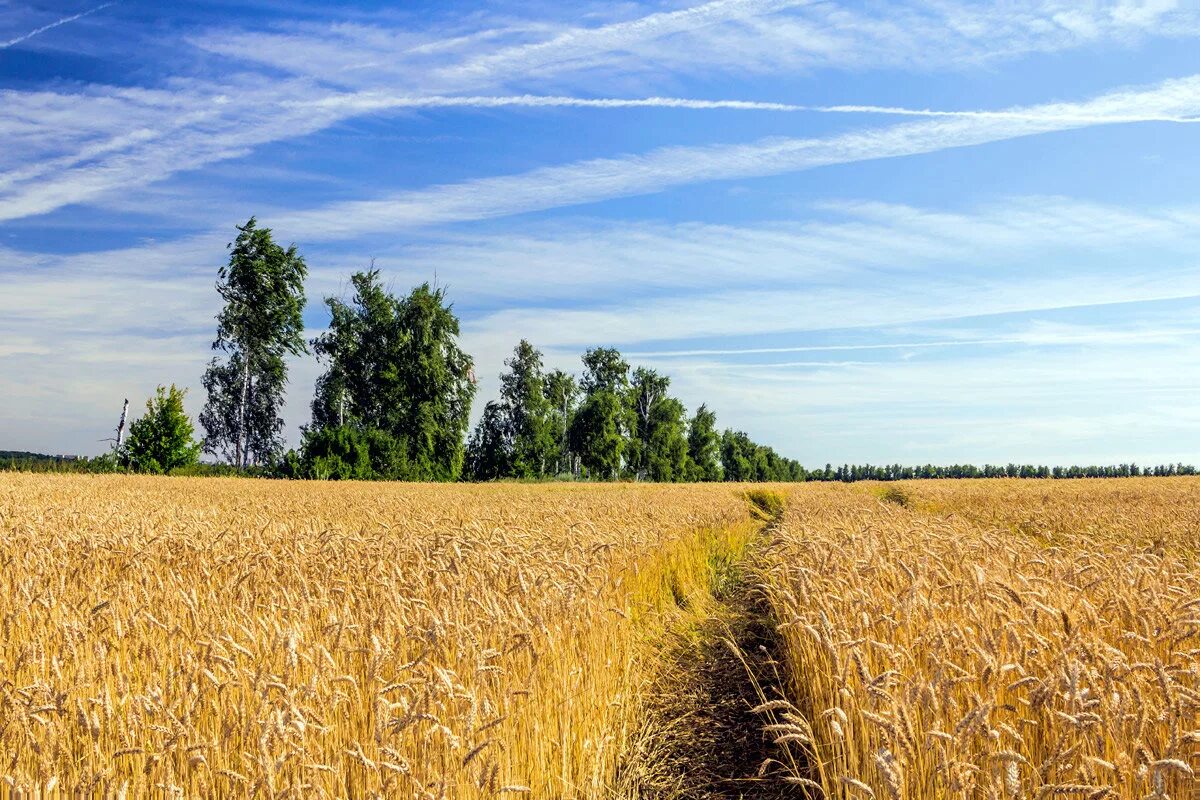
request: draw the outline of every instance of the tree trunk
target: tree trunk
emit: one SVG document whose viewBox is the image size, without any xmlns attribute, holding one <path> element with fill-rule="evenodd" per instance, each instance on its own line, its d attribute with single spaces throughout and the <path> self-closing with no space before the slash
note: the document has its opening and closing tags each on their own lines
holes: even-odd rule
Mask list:
<svg viewBox="0 0 1200 800">
<path fill-rule="evenodd" d="M 242 471 L 246 469 L 254 462 L 251 444 L 251 437 L 248 430 L 245 435 L 245 442 L 243 450 L 243 458 Z M 253 379 L 248 370 L 247 379 L 247 405 L 253 401 Z M 250 418 L 247 414 L 247 426 Z"/>
<path fill-rule="evenodd" d="M 129 402 L 127 398 L 124 400 L 123 409 L 120 418 L 117 430 L 116 445 L 116 449 L 119 451 L 123 443 L 123 438 L 126 425 Z"/>
<path fill-rule="evenodd" d="M 249 391 L 250 371 L 249 361 L 243 353 L 244 363 L 241 396 L 238 412 L 238 422 L 235 449 L 235 467 L 239 470 L 243 469 L 244 454 L 246 409 Z"/>
</svg>

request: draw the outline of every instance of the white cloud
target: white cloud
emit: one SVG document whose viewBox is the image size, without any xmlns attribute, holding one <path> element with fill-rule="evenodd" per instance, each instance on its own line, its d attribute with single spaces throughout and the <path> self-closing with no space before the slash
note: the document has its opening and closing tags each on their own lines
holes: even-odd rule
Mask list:
<svg viewBox="0 0 1200 800">
<path fill-rule="evenodd" d="M 1200 11 L 1164 3 L 1059 3 L 1042 0 L 977 4 L 910 2 L 854 10 L 837 4 L 773 0 L 717 0 L 703 5 L 609 20 L 593 27 L 525 21 L 450 33 L 337 24 L 310 25 L 283 32 L 216 31 L 194 37 L 197 45 L 241 63 L 285 71 L 291 79 L 263 73 L 218 75 L 206 81 L 167 78 L 162 90 L 91 86 L 71 93 L 4 91 L 0 97 L 6 111 L 0 130 L 6 145 L 0 159 L 0 221 L 19 219 L 77 203 L 100 203 L 118 193 L 226 159 L 243 156 L 264 144 L 311 134 L 350 117 L 435 107 L 621 107 L 793 109 L 797 104 L 764 101 L 511 95 L 488 97 L 477 93 L 513 87 L 569 85 L 587 90 L 621 85 L 620 76 L 644 76 L 648 73 L 785 72 L 811 67 L 899 66 L 925 68 L 985 61 L 1027 53 L 1152 35 L 1191 36 L 1200 31 Z M 938 110 L 847 106 L 841 111 L 938 115 Z M 978 111 L 979 122 L 1038 125 L 1038 121 Z M 1060 122 L 1075 112 L 1078 124 L 1095 124 L 1084 109 L 1061 109 Z M 753 153 L 730 147 L 724 156 L 753 159 Z M 1124 121 L 1153 116 L 1130 110 Z M 432 210 L 434 221 L 457 212 Z M 489 211 L 465 209 L 457 214 L 488 215 Z M 838 163 L 831 161 L 814 154 L 813 163 Z M 1123 121 L 1114 111 L 1103 122 Z"/>
<path fill-rule="evenodd" d="M 13 144 L 0 155 L 0 222 L 41 214 L 69 204 L 101 200 L 113 193 L 158 181 L 177 173 L 250 153 L 255 146 L 320 130 L 344 116 L 312 106 L 289 104 L 284 101 L 312 98 L 313 87 L 299 81 L 274 83 L 267 87 L 250 78 L 218 85 L 183 80 L 167 90 L 122 89 L 114 91 L 95 89 L 83 94 L 29 93 L 10 91 L 0 93 L 7 112 L 0 124 L 0 137 Z"/>
<path fill-rule="evenodd" d="M 826 288 L 755 291 L 730 291 L 683 298 L 667 297 L 580 309 L 562 308 L 507 309 L 464 324 L 465 334 L 473 341 L 524 337 L 548 347 L 575 348 L 600 344 L 635 345 L 640 342 L 708 337 L 753 336 L 767 337 L 787 332 L 903 325 L 920 322 L 1121 303 L 1160 301 L 1200 296 L 1200 277 L 1193 268 L 1160 272 L 1152 277 L 1105 274 L 1104 280 L 1082 281 L 1078 277 L 1013 279 L 1010 275 L 972 281 L 923 277 L 892 287 L 850 285 Z"/>
<path fill-rule="evenodd" d="M 634 20 L 618 22 L 594 28 L 570 28 L 544 41 L 504 48 L 492 53 L 486 53 L 434 72 L 434 78 L 452 86 L 486 85 L 600 66 L 598 57 L 621 57 L 645 42 L 657 42 L 666 37 L 703 31 L 724 24 L 737 22 L 811 4 L 811 0 L 715 0 L 707 3 L 674 11 L 652 14 Z"/>
<path fill-rule="evenodd" d="M 823 68 L 848 69 L 895 68 L 923 70 L 971 67 L 1036 52 L 1054 52 L 1105 42 L 1127 45 L 1154 36 L 1193 36 L 1200 32 L 1200 12 L 1195 7 L 1161 2 L 1061 2 L 1057 0 L 1014 0 L 970 3 L 915 0 L 856 6 L 848 3 L 771 0 L 722 0 L 638 17 L 639 6 L 614 5 L 605 20 L 595 26 L 510 21 L 450 35 L 358 25 L 302 26 L 267 32 L 227 31 L 196 37 L 197 45 L 228 57 L 248 60 L 348 88 L 383 87 L 429 93 L 465 92 L 546 83 L 609 91 L 616 81 L 645 82 L 676 75 L 745 74 L 786 74 Z"/>
<path fill-rule="evenodd" d="M 370 232 L 491 218 L 662 191 L 672 187 L 716 180 L 766 176 L 852 162 L 914 155 L 1108 123 L 1126 123 L 1133 119 L 1159 120 L 1200 115 L 1200 76 L 1191 76 L 1150 87 L 1113 92 L 1085 102 L 1044 104 L 1014 110 L 1011 116 L 941 118 L 840 134 L 822 139 L 773 137 L 748 144 L 661 148 L 643 155 L 588 160 L 506 176 L 483 178 L 398 193 L 382 199 L 341 202 L 317 209 L 278 216 L 276 225 L 308 240 L 348 238 Z"/>
<path fill-rule="evenodd" d="M 1188 265 L 1200 248 L 1200 207 L 1180 207 L 1134 210 L 1058 197 L 1022 197 L 960 213 L 877 202 L 825 203 L 817 219 L 737 225 L 586 220 L 509 224 L 491 234 L 446 230 L 379 254 L 379 265 L 412 282 L 437 274 L 459 299 L 475 305 L 535 303 L 588 296 L 594 304 L 609 298 L 633 299 L 664 292 L 687 296 L 744 289 L 750 275 L 757 284 L 784 290 L 853 283 L 892 284 L 926 272 L 953 276 L 1022 275 L 1047 271 L 1049 262 L 1056 273 L 1112 268 L 1144 272 L 1147 260 L 1161 267 Z M 362 257 L 329 256 L 337 265 L 363 261 Z"/>
<path fill-rule="evenodd" d="M 812 466 L 825 463 L 1030 462 L 1046 464 L 1192 461 L 1200 440 L 1200 419 L 1189 400 L 1200 388 L 1192 368 L 1200 365 L 1200 344 L 1181 330 L 1159 330 L 1152 340 L 1105 342 L 1105 326 L 1075 326 L 1072 338 L 1092 343 L 1047 350 L 966 348 L 908 360 L 890 358 L 867 364 L 740 366 L 697 359 L 661 365 L 674 377 L 672 387 L 692 405 L 704 400 L 717 410 L 719 424 L 737 427 Z"/>
<path fill-rule="evenodd" d="M 1133 210 L 1056 198 L 1019 198 L 1006 203 L 958 213 L 875 203 L 843 203 L 829 208 L 831 220 L 739 226 L 639 224 L 628 231 L 611 223 L 538 224 L 494 236 L 444 234 L 404 253 L 402 263 L 419 263 L 451 285 L 452 300 L 499 305 L 499 309 L 464 316 L 464 345 L 477 359 L 482 401 L 492 396 L 503 360 L 521 336 L 547 351 L 547 363 L 577 371 L 579 352 L 588 345 L 615 344 L 665 368 L 688 404 L 710 401 L 726 423 L 752 429 L 781 449 L 812 461 L 833 457 L 809 431 L 843 397 L 857 398 L 839 419 L 861 419 L 863 433 L 881 437 L 898 413 L 914 431 L 953 401 L 956 418 L 973 418 L 973 403 L 1017 401 L 1024 390 L 1053 394 L 1044 403 L 1065 402 L 1121 384 L 1106 360 L 1125 365 L 1133 352 L 1138 360 L 1128 380 L 1142 380 L 1171 350 L 1185 366 L 1200 320 L 1176 312 L 1167 326 L 1157 310 L 1130 311 L 1133 321 L 1119 327 L 1066 325 L 1049 320 L 1014 329 L 978 321 L 934 324 L 960 317 L 1200 295 L 1200 274 L 1194 269 L 1200 211 L 1190 207 Z M 54 255 L 0 251 L 0 394 L 10 399 L 0 436 L 11 447 L 72 449 L 106 435 L 125 396 L 137 403 L 162 381 L 191 386 L 188 409 L 195 415 L 203 401 L 198 380 L 208 357 L 218 299 L 211 285 L 230 235 L 214 234 L 97 253 Z M 835 347 L 803 344 L 803 332 L 861 327 L 837 366 L 812 364 L 817 359 L 774 359 L 774 365 L 746 368 L 730 361 L 771 353 L 843 352 Z M 325 251 L 310 253 L 310 302 L 340 290 L 351 257 Z M 286 419 L 290 436 L 308 419 L 308 402 L 319 367 L 310 357 L 295 362 Z M 1010 347 L 1070 348 L 1083 359 L 1053 356 L 972 365 Z M 718 354 L 686 343 L 701 336 L 755 336 L 745 352 Z M 920 447 L 881 445 L 872 451 L 852 438 L 838 456 L 923 453 Z M 399 291 L 425 276 L 397 271 L 390 255 L 380 263 Z M 1174 388 L 1159 374 L 1146 384 L 1147 397 L 1160 400 Z M 967 447 L 944 430 L 927 446 Z M 1046 373 L 1061 362 L 1078 371 L 1055 381 Z M 771 290 L 746 290 L 749 274 Z M 558 282 L 542 292 L 526 287 L 544 280 Z M 897 338 L 914 325 L 923 328 L 907 340 Z M 990 421 L 980 429 L 995 433 L 1002 422 Z M 917 354 L 902 366 L 896 356 Z M 903 326 L 885 335 L 878 328 Z"/>
</svg>

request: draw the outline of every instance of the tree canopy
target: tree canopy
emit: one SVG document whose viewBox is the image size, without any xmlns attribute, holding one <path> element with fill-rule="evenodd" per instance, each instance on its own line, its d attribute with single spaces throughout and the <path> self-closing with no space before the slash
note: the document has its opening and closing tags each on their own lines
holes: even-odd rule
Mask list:
<svg viewBox="0 0 1200 800">
<path fill-rule="evenodd" d="M 363 467 L 355 449 L 353 467 L 332 470 L 339 475 L 348 471 L 354 476 L 431 481 L 457 480 L 462 474 L 470 408 L 475 391 L 472 360 L 458 345 L 459 323 L 442 290 L 423 283 L 404 297 L 396 297 L 383 287 L 378 270 L 372 269 L 351 276 L 354 294 L 350 302 L 334 297 L 325 298 L 332 319 L 327 331 L 312 341 L 314 352 L 327 369 L 319 379 L 312 406 L 313 424 L 306 432 L 300 461 L 308 471 L 317 471 L 319 457 L 327 469 L 335 455 L 346 452 L 345 444 L 358 441 L 368 452 L 369 467 Z M 330 434 L 333 428 L 352 430 Z M 335 452 L 325 451 L 336 443 Z"/>
<path fill-rule="evenodd" d="M 259 228 L 252 216 L 230 246 L 229 263 L 218 270 L 217 290 L 225 305 L 217 317 L 217 336 L 211 348 L 225 354 L 225 361 L 214 355 L 201 381 L 209 397 L 199 419 L 206 431 L 205 451 L 222 457 L 240 469 L 274 463 L 283 446 L 283 424 L 281 414 L 288 373 L 286 358 L 307 352 L 303 337 L 304 281 L 308 271 L 294 244 L 285 249 L 274 242 L 270 228 Z"/>
<path fill-rule="evenodd" d="M 526 340 L 520 341 L 500 378 L 500 398 L 487 404 L 468 444 L 468 477 L 477 480 L 560 476 L 595 480 L 704 481 L 781 481 L 802 480 L 805 472 L 799 464 L 751 441 L 745 433 L 717 432 L 715 414 L 703 403 L 690 419 L 682 401 L 670 395 L 670 377 L 646 366 L 633 368 L 616 348 L 588 349 L 582 356 L 583 371 L 579 379 L 560 369 L 543 372 L 543 355 Z"/>
</svg>

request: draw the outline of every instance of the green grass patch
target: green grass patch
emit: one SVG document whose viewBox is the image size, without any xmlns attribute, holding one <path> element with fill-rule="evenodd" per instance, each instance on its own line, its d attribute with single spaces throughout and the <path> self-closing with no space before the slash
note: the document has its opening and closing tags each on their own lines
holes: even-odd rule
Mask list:
<svg viewBox="0 0 1200 800">
<path fill-rule="evenodd" d="M 913 499 L 908 492 L 899 486 L 893 485 L 889 485 L 876 491 L 877 496 L 884 502 L 891 503 L 906 508 L 911 508 L 913 504 Z"/>
<path fill-rule="evenodd" d="M 773 490 L 758 489 L 747 491 L 746 496 L 751 505 L 752 511 L 758 518 L 768 522 L 774 522 L 782 519 L 786 506 L 786 502 L 782 494 Z"/>
</svg>

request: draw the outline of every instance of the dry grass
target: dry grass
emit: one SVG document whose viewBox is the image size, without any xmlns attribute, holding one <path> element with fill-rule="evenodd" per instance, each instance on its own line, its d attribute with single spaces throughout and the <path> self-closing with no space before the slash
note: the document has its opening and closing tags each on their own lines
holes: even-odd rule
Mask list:
<svg viewBox="0 0 1200 800">
<path fill-rule="evenodd" d="M 796 787 L 827 798 L 1156 798 L 1195 796 L 1200 733 L 1200 576 L 1196 523 L 1200 518 L 1200 480 L 1182 479 L 1072 482 L 920 482 L 903 486 L 908 506 L 881 500 L 875 486 L 805 486 L 793 495 L 787 517 L 760 568 L 781 633 L 790 680 L 789 707 L 777 708 L 797 736 L 783 744 L 810 759 L 811 770 L 789 776 Z"/>
<path fill-rule="evenodd" d="M 752 531 L 744 499 L 732 488 L 628 486 L 407 486 L 0 474 L 0 780 L 0 792 L 31 797 L 63 792 L 110 796 L 475 798 L 500 794 L 564 798 L 601 797 L 635 728 L 641 691 L 652 669 L 642 644 L 684 612 L 682 600 L 709 580 L 714 550 Z M 699 535 L 702 529 L 742 531 L 739 537 Z"/>
</svg>

